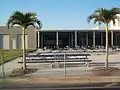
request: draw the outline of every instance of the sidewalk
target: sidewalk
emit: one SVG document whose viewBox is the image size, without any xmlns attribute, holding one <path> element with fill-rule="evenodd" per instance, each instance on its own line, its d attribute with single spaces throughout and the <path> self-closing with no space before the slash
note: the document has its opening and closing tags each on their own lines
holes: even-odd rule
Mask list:
<svg viewBox="0 0 120 90">
<path fill-rule="evenodd" d="M 21 58 L 17 58 L 13 60 L 4 64 L 4 68 L 5 76 L 9 76 L 12 70 L 18 68 L 22 67 L 22 64 L 20 64 L 16 63 L 20 60 L 21 60 Z M 0 64 L 0 78 L 2 75 L 2 66 Z"/>
</svg>

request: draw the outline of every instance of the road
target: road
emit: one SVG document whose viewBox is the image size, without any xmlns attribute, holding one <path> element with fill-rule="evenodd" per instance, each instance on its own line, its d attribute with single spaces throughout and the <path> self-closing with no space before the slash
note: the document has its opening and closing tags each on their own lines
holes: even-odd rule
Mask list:
<svg viewBox="0 0 120 90">
<path fill-rule="evenodd" d="M 116 89 L 120 90 L 120 85 L 119 87 L 120 84 L 118 83 L 114 85 L 114 83 L 112 87 L 108 86 L 110 87 L 106 87 L 104 86 L 112 84 L 110 83 L 100 83 L 86 84 L 55 84 L 49 83 L 47 84 L 28 84 L 24 85 L 26 84 L 22 85 L 23 84 L 19 85 L 21 84 L 17 85 L 0 85 L 0 90 L 22 90 L 20 89 L 25 90 L 94 90 L 92 89 L 97 90 L 105 90 L 103 89 L 112 90 Z"/>
</svg>

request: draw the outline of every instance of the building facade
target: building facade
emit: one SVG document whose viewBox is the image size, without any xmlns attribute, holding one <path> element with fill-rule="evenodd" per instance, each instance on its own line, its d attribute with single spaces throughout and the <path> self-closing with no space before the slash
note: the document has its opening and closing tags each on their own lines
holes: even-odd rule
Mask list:
<svg viewBox="0 0 120 90">
<path fill-rule="evenodd" d="M 67 46 L 72 48 L 76 47 L 87 46 L 93 47 L 100 46 L 105 46 L 106 42 L 106 38 L 105 29 L 98 28 L 86 29 L 80 29 L 62 30 L 45 30 L 41 29 L 41 30 L 31 27 L 28 27 L 27 31 L 26 29 L 26 40 L 25 38 L 26 45 L 26 49 L 32 49 L 48 47 L 49 48 L 54 48 L 56 47 L 63 48 Z M 0 26 L 0 49 L 22 49 L 22 31 L 21 27 L 17 26 L 14 27 L 8 30 L 6 26 Z M 116 25 L 110 25 L 109 33 L 108 38 L 109 36 L 109 47 L 118 46 L 119 48 L 120 44 L 120 25 L 117 21 Z"/>
<path fill-rule="evenodd" d="M 22 28 L 18 26 L 12 27 L 14 28 L 9 29 L 5 26 L 0 26 L 0 49 L 22 49 Z M 32 27 L 29 27 L 26 31 L 25 39 L 26 45 L 26 49 L 35 49 L 37 47 L 36 36 L 36 29 Z"/>
</svg>

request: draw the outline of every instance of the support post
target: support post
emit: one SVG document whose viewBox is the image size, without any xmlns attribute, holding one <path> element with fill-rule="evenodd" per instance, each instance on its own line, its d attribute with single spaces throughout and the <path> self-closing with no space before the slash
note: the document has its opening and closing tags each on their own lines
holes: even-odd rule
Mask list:
<svg viewBox="0 0 120 90">
<path fill-rule="evenodd" d="M 56 47 L 58 50 L 59 46 L 59 37 L 57 36 L 59 36 L 57 31 L 56 34 Z"/>
<path fill-rule="evenodd" d="M 103 45 L 103 33 L 101 31 L 101 45 Z"/>
<path fill-rule="evenodd" d="M 111 45 L 113 48 L 113 31 L 111 31 Z"/>
<path fill-rule="evenodd" d="M 37 34 L 38 34 L 38 49 L 40 46 L 40 35 L 39 30 Z"/>
<path fill-rule="evenodd" d="M 86 44 L 88 47 L 88 33 L 86 33 Z"/>
<path fill-rule="evenodd" d="M 73 34 L 72 32 L 71 39 L 71 44 L 73 48 Z"/>
<path fill-rule="evenodd" d="M 77 31 L 75 31 L 75 48 L 77 48 Z"/>
<path fill-rule="evenodd" d="M 93 31 L 93 45 L 95 49 L 95 31 Z"/>
</svg>

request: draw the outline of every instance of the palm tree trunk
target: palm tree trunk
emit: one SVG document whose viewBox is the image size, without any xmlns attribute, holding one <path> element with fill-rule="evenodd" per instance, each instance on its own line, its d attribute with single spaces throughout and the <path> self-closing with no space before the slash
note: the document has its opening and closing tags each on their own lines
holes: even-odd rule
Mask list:
<svg viewBox="0 0 120 90">
<path fill-rule="evenodd" d="M 25 29 L 23 27 L 22 34 L 22 40 L 23 52 L 23 70 L 26 70 L 26 62 L 25 49 Z"/>
<path fill-rule="evenodd" d="M 107 69 L 108 65 L 108 23 L 106 23 L 106 59 L 105 66 Z"/>
</svg>

